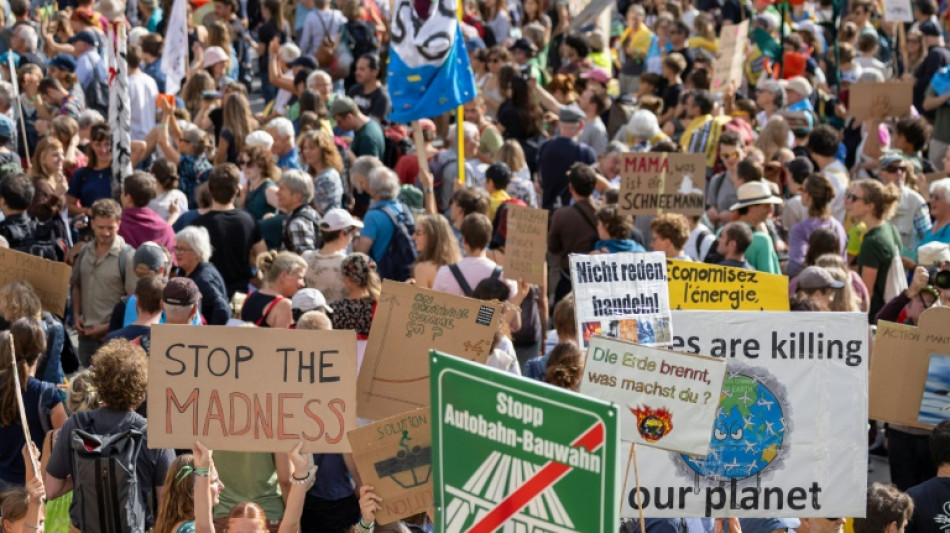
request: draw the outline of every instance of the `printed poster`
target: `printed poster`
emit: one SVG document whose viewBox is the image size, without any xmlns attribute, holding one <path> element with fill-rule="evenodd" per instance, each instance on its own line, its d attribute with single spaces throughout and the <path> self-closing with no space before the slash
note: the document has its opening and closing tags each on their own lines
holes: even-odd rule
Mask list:
<svg viewBox="0 0 950 533">
<path fill-rule="evenodd" d="M 706 263 L 667 259 L 667 267 L 669 282 L 669 295 L 671 308 L 677 310 L 734 310 L 789 311 L 789 305 L 787 276 Z"/>
<path fill-rule="evenodd" d="M 674 350 L 724 359 L 728 365 L 710 440 L 709 454 L 702 458 L 645 447 L 638 448 L 641 493 L 645 515 L 651 518 L 692 517 L 795 517 L 862 516 L 866 513 L 868 389 L 868 323 L 864 313 L 824 312 L 757 312 L 673 311 Z M 633 473 L 627 479 L 622 516 L 630 519 L 638 516 Z"/>
<path fill-rule="evenodd" d="M 666 256 L 661 252 L 623 253 L 589 255 L 571 254 L 570 258 L 579 346 L 586 348 L 591 337 L 595 335 L 603 335 L 641 344 L 669 344 L 671 340 L 670 309 L 667 282 Z"/>
</svg>

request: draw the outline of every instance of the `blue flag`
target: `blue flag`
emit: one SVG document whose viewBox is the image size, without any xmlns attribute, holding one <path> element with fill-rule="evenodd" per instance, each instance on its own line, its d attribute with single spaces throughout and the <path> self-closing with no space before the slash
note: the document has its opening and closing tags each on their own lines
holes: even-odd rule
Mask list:
<svg viewBox="0 0 950 533">
<path fill-rule="evenodd" d="M 398 0 L 394 8 L 391 33 L 391 42 L 387 81 L 393 110 L 388 117 L 392 121 L 405 123 L 420 119 L 438 116 L 471 100 L 476 94 L 475 81 L 456 15 L 457 0 L 439 0 L 432 15 L 425 21 L 416 14 L 411 0 Z"/>
</svg>

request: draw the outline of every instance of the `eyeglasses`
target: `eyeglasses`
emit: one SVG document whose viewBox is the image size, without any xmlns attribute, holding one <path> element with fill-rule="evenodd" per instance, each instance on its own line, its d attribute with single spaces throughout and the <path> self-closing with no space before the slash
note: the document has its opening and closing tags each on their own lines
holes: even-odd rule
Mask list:
<svg viewBox="0 0 950 533">
<path fill-rule="evenodd" d="M 930 194 L 930 199 L 936 201 L 944 201 L 944 198 L 933 193 Z"/>
<path fill-rule="evenodd" d="M 861 200 L 859 201 L 864 201 L 864 198 L 849 192 L 850 193 L 846 193 L 845 198 L 848 200 L 853 201 L 851 202 L 856 201 Z"/>
<path fill-rule="evenodd" d="M 171 248 L 171 252 L 180 254 L 187 253 L 195 251 L 193 249 L 180 246 L 174 246 Z"/>
</svg>

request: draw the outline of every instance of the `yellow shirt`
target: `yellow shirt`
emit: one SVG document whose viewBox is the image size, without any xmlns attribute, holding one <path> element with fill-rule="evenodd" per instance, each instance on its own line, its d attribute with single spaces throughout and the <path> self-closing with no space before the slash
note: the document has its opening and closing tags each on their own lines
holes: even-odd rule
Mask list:
<svg viewBox="0 0 950 533">
<path fill-rule="evenodd" d="M 719 46 L 718 41 L 714 39 L 710 40 L 700 36 L 695 36 L 688 39 L 688 44 L 689 48 L 702 48 L 707 50 L 714 54 L 718 52 Z"/>
<path fill-rule="evenodd" d="M 490 194 L 490 219 L 493 220 L 500 205 L 511 198 L 505 190 L 496 190 Z"/>
<path fill-rule="evenodd" d="M 727 116 L 721 116 L 703 115 L 694 119 L 685 129 L 679 142 L 686 153 L 704 153 L 706 157 L 706 166 L 711 168 L 715 165 L 717 156 L 719 138 L 723 127 L 732 118 Z"/>
<path fill-rule="evenodd" d="M 641 23 L 635 34 L 632 29 L 628 27 L 621 36 L 621 42 L 624 46 L 627 53 L 635 52 L 639 54 L 641 59 L 646 56 L 653 39 L 653 33 L 646 25 Z"/>
</svg>

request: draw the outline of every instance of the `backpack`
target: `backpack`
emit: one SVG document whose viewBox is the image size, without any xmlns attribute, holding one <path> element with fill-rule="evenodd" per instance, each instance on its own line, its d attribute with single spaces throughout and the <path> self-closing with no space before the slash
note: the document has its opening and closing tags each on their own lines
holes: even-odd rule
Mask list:
<svg viewBox="0 0 950 533">
<path fill-rule="evenodd" d="M 408 208 L 403 206 L 399 213 L 395 214 L 388 208 L 384 206 L 378 206 L 371 209 L 382 211 L 390 220 L 394 227 L 393 233 L 387 248 L 383 255 L 377 262 L 377 270 L 381 278 L 404 282 L 411 277 L 412 267 L 415 263 L 418 255 L 412 236 L 415 230 L 415 225 L 406 215 Z"/>
<path fill-rule="evenodd" d="M 576 204 L 572 204 L 571 208 L 575 209 L 581 216 L 584 219 L 588 226 L 593 229 L 593 236 L 590 241 L 588 249 L 590 250 L 594 250 L 595 245 L 599 239 L 599 236 L 597 228 L 597 223 L 582 209 Z"/>
<path fill-rule="evenodd" d="M 406 127 L 399 124 L 389 124 L 384 129 L 384 139 L 385 143 L 382 161 L 385 166 L 389 168 L 395 168 L 398 161 L 402 156 L 410 153 L 414 153 L 415 146 Z"/>
<path fill-rule="evenodd" d="M 79 413 L 74 415 L 76 426 L 69 437 L 69 445 L 72 455 L 73 500 L 71 512 L 78 520 L 77 526 L 85 533 L 144 533 L 146 529 L 146 505 L 139 484 L 136 470 L 138 455 L 142 452 L 146 423 L 144 418 L 134 415 L 133 426 L 120 432 L 101 434 L 96 432 L 92 413 Z"/>
<path fill-rule="evenodd" d="M 375 33 L 375 29 L 367 21 L 359 21 L 355 24 L 346 24 L 343 29 L 347 45 L 353 57 L 357 59 L 367 53 L 374 52 L 379 48 Z"/>
<path fill-rule="evenodd" d="M 320 229 L 321 219 L 314 209 L 305 206 L 290 214 L 292 215 L 284 222 L 282 233 L 282 242 L 289 251 L 294 251 L 291 246 L 292 242 L 290 234 L 290 224 L 295 220 L 299 218 L 304 218 L 312 224 L 314 229 L 315 243 L 316 248 L 320 248 L 321 234 Z"/>
<path fill-rule="evenodd" d="M 49 260 L 60 262 L 64 262 L 68 251 L 69 246 L 65 239 L 57 237 L 54 230 L 53 221 L 48 221 L 44 222 L 33 222 L 30 235 L 21 241 L 19 245 L 13 246 L 14 250 L 26 253 Z"/>
<path fill-rule="evenodd" d="M 0 181 L 10 175 L 23 173 L 22 165 L 11 159 L 1 162 L 0 163 Z"/>
<path fill-rule="evenodd" d="M 455 279 L 463 293 L 467 297 L 471 297 L 473 290 L 464 277 L 457 263 L 454 263 L 447 266 Z M 493 271 L 489 277 L 489 279 L 500 279 L 502 272 L 502 267 L 496 265 Z"/>
<path fill-rule="evenodd" d="M 108 115 L 109 105 L 109 89 L 108 80 L 101 79 L 99 73 L 98 68 L 93 68 L 93 77 L 91 81 L 82 87 L 85 97 L 85 105 L 87 109 L 92 109 L 106 116 Z"/>
</svg>

